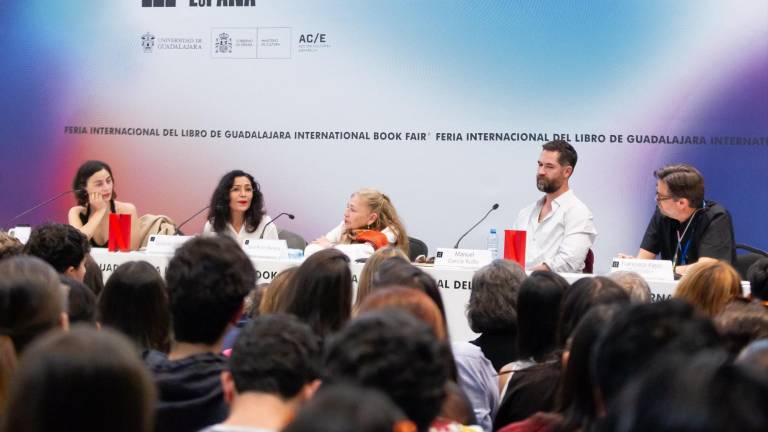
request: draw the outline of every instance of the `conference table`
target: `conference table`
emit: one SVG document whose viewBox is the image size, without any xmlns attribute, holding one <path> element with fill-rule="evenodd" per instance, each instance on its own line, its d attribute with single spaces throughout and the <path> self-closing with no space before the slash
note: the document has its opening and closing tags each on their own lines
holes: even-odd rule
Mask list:
<svg viewBox="0 0 768 432">
<path fill-rule="evenodd" d="M 455 341 L 466 341 L 474 339 L 478 336 L 470 329 L 466 317 L 466 307 L 468 303 L 471 290 L 471 281 L 476 269 L 449 267 L 439 267 L 431 265 L 417 265 L 436 280 L 444 302 L 451 339 Z M 154 254 L 141 251 L 121 252 L 110 252 L 103 248 L 92 248 L 91 255 L 100 266 L 105 283 L 109 277 L 121 264 L 131 261 L 146 261 L 155 267 L 164 278 L 172 254 Z M 301 260 L 281 260 L 257 259 L 251 258 L 256 270 L 257 283 L 270 283 L 278 273 L 289 267 L 301 265 Z M 652 300 L 657 301 L 672 297 L 678 281 L 666 280 L 648 280 L 652 295 Z M 364 264 L 351 262 L 350 266 L 353 277 L 353 283 L 356 289 L 357 283 Z M 582 278 L 594 275 L 579 273 L 559 273 L 570 283 Z"/>
</svg>

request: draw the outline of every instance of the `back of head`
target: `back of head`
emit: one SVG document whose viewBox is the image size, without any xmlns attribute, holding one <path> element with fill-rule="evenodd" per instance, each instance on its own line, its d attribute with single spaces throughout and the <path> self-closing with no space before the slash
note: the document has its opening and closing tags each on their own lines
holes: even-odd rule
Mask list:
<svg viewBox="0 0 768 432">
<path fill-rule="evenodd" d="M 768 376 L 768 339 L 762 339 L 753 342 L 746 346 L 739 355 L 736 360 L 736 363 L 745 367 L 753 370 L 766 376 Z"/>
<path fill-rule="evenodd" d="M 527 358 L 531 357 L 540 362 L 557 347 L 556 335 L 560 304 L 568 283 L 560 276 L 553 272 L 535 271 L 521 283 L 517 304 L 518 326 L 518 342 L 520 358 Z"/>
<path fill-rule="evenodd" d="M 720 347 L 720 339 L 711 321 L 704 317 L 697 315 L 692 307 L 686 303 L 678 300 L 671 300 L 657 303 L 633 305 L 617 316 L 598 342 L 592 360 L 591 371 L 601 394 L 606 403 L 610 403 L 629 379 L 635 376 L 662 354 L 677 353 L 692 354 L 705 349 L 712 349 Z"/>
<path fill-rule="evenodd" d="M 159 273 L 151 264 L 142 261 L 126 262 L 118 267 L 108 280 L 100 297 L 98 303 L 99 318 L 102 325 L 118 330 L 129 337 L 141 348 L 162 351 L 168 351 L 170 340 L 170 313 L 168 309 L 168 295 L 165 283 Z"/>
<path fill-rule="evenodd" d="M 298 270 L 298 267 L 290 267 L 277 274 L 265 289 L 260 302 L 258 306 L 259 314 L 268 314 L 277 312 L 280 309 L 278 303 L 284 290 L 289 286 L 292 276 L 293 278 Z"/>
<path fill-rule="evenodd" d="M 379 289 L 374 292 L 365 299 L 358 310 L 358 315 L 362 315 L 371 311 L 392 308 L 404 310 L 431 327 L 439 340 L 446 341 L 446 331 L 441 313 L 436 305 L 425 293 L 411 288 L 394 286 L 394 287 Z"/>
<path fill-rule="evenodd" d="M 229 322 L 233 321 L 240 310 L 244 298 L 255 285 L 256 279 L 255 270 L 252 263 L 237 243 L 227 236 L 193 238 L 177 249 L 166 270 L 166 280 L 170 298 L 170 307 L 175 339 L 182 342 L 213 344 L 223 335 Z"/>
<path fill-rule="evenodd" d="M 378 249 L 371 257 L 367 259 L 360 275 L 355 303 L 355 307 L 359 307 L 363 300 L 370 294 L 373 289 L 372 282 L 375 274 L 382 263 L 390 258 L 397 257 L 407 261 L 409 259 L 402 250 L 393 246 L 389 246 Z"/>
<path fill-rule="evenodd" d="M 636 272 L 628 271 L 617 271 L 609 274 L 608 278 L 614 281 L 625 290 L 628 294 L 632 303 L 647 303 L 651 301 L 651 295 L 650 288 L 645 279 Z"/>
<path fill-rule="evenodd" d="M 384 310 L 369 313 L 355 319 L 331 339 L 325 352 L 324 365 L 325 383 L 348 381 L 363 386 L 380 390 L 389 396 L 417 426 L 419 431 L 426 431 L 429 425 L 438 414 L 445 395 L 445 386 L 449 372 L 441 356 L 441 345 L 427 326 L 403 311 L 395 310 Z"/>
<path fill-rule="evenodd" d="M 405 426 L 406 419 L 403 413 L 387 396 L 376 390 L 348 384 L 323 385 L 315 396 L 299 412 L 294 421 L 285 428 L 283 432 L 381 432 L 408 431 L 407 427 L 400 429 L 399 425 Z"/>
<path fill-rule="evenodd" d="M 739 301 L 728 304 L 723 311 L 715 317 L 714 322 L 717 329 L 722 338 L 725 347 L 734 358 L 750 343 L 757 340 L 768 338 L 768 310 L 763 305 L 744 301 Z"/>
<path fill-rule="evenodd" d="M 768 413 L 765 409 L 765 402 L 768 398 L 768 382 L 765 378 L 726 361 L 725 356 L 710 352 L 704 352 L 695 356 L 672 356 L 657 363 L 624 390 L 616 405 L 610 408 L 604 429 L 620 432 L 639 432 L 643 431 L 670 432 L 753 432 L 764 431 L 768 422 Z"/>
<path fill-rule="evenodd" d="M 682 299 L 690 303 L 700 312 L 712 317 L 723 311 L 728 302 L 742 296 L 741 278 L 731 265 L 722 261 L 698 263 L 691 268 L 680 281 L 677 286 L 674 297 Z"/>
<path fill-rule="evenodd" d="M 563 346 L 580 320 L 591 308 L 598 305 L 617 304 L 628 304 L 631 300 L 626 291 L 615 282 L 608 278 L 599 276 L 580 279 L 574 282 L 565 292 L 560 311 L 560 317 L 558 327 L 558 342 Z"/>
<path fill-rule="evenodd" d="M 252 392 L 272 394 L 286 400 L 297 396 L 305 385 L 318 378 L 318 370 L 320 358 L 320 347 L 318 338 L 308 326 L 292 316 L 283 314 L 271 314 L 257 317 L 240 332 L 234 346 L 229 362 L 229 369 L 234 379 L 235 387 L 238 393 Z"/>
<path fill-rule="evenodd" d="M 65 333 L 51 333 L 35 342 L 23 356 L 12 389 L 8 409 L 13 415 L 7 416 L 6 432 L 27 432 L 59 430 L 97 431 L 151 431 L 153 422 L 154 386 L 147 372 L 129 341 L 120 335 L 109 331 L 98 331 L 92 328 L 81 327 Z"/>
<path fill-rule="evenodd" d="M 32 232 L 24 250 L 27 254 L 39 257 L 50 264 L 58 273 L 64 273 L 69 267 L 78 268 L 90 250 L 90 246 L 86 237 L 78 230 L 70 225 L 65 224 L 48 223 L 37 226 Z"/>
<path fill-rule="evenodd" d="M 517 299 L 520 286 L 527 275 L 517 263 L 507 260 L 496 260 L 477 271 L 474 275 L 472 281 L 472 289 L 467 310 L 467 315 L 471 329 L 477 333 L 510 330 L 517 329 Z"/>
<path fill-rule="evenodd" d="M 689 208 L 702 208 L 705 194 L 704 180 L 701 174 L 695 167 L 685 164 L 674 164 L 665 166 L 655 171 L 654 176 L 659 180 L 665 183 L 669 190 L 670 195 L 675 198 L 686 198 L 689 202 Z"/>
<path fill-rule="evenodd" d="M 67 287 L 67 311 L 69 319 L 69 323 L 72 325 L 79 323 L 92 325 L 96 326 L 96 297 L 87 285 L 81 282 L 69 277 L 61 275 L 60 279 L 62 284 Z"/>
<path fill-rule="evenodd" d="M 99 264 L 94 260 L 90 254 L 87 254 L 85 261 L 86 272 L 83 281 L 91 290 L 96 296 L 99 296 L 104 287 L 103 275 Z"/>
<path fill-rule="evenodd" d="M 277 311 L 292 314 L 309 324 L 319 337 L 323 337 L 340 329 L 345 322 L 350 318 L 352 302 L 352 276 L 349 267 L 349 258 L 337 249 L 329 248 L 313 254 L 302 263 L 286 288 L 280 293 L 277 307 Z"/>
<path fill-rule="evenodd" d="M 24 245 L 17 239 L 11 236 L 4 231 L 0 231 L 0 260 L 9 257 L 18 255 L 23 252 Z"/>
<path fill-rule="evenodd" d="M 750 283 L 750 292 L 753 297 L 764 301 L 768 301 L 768 258 L 761 258 L 750 266 L 748 270 L 747 277 Z"/>
<path fill-rule="evenodd" d="M 431 276 L 419 268 L 413 265 L 405 259 L 394 257 L 384 261 L 376 272 L 373 277 L 372 284 L 374 290 L 385 287 L 392 286 L 403 286 L 419 290 L 425 293 L 433 300 L 440 310 L 443 316 L 445 316 L 445 309 L 443 301 L 436 282 Z"/>
<path fill-rule="evenodd" d="M 351 195 L 355 196 L 363 200 L 371 210 L 371 212 L 378 214 L 378 218 L 370 228 L 380 231 L 388 228 L 393 231 L 397 238 L 397 242 L 396 246 L 407 256 L 409 249 L 409 243 L 407 234 L 405 228 L 388 196 L 375 189 L 369 188 L 362 188 Z"/>
</svg>

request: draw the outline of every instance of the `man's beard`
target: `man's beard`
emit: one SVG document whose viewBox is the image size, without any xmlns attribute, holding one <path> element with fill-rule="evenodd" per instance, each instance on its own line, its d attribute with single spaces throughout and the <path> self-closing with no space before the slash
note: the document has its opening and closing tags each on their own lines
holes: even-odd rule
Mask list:
<svg viewBox="0 0 768 432">
<path fill-rule="evenodd" d="M 536 182 L 538 188 L 541 192 L 548 193 L 552 193 L 556 191 L 561 187 L 562 183 L 555 180 L 550 180 L 544 177 L 537 177 Z"/>
</svg>

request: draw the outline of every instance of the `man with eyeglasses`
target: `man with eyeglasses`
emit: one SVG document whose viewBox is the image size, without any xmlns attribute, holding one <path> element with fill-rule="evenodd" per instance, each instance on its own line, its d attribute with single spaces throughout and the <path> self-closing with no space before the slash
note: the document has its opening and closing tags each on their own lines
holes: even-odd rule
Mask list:
<svg viewBox="0 0 768 432">
<path fill-rule="evenodd" d="M 698 262 L 721 260 L 733 264 L 736 259 L 733 228 L 730 214 L 723 206 L 712 201 L 704 200 L 704 181 L 700 172 L 692 166 L 685 164 L 666 165 L 653 173 L 657 180 L 656 193 L 657 208 L 648 225 L 637 256 L 641 259 L 654 259 L 658 254 L 662 260 L 671 260 L 677 274 L 684 275 L 691 265 Z"/>
</svg>

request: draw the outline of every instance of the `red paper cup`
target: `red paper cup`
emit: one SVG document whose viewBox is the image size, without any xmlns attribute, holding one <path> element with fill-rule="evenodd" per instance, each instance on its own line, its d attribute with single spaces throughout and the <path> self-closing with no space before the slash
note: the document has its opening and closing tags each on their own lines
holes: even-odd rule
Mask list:
<svg viewBox="0 0 768 432">
<path fill-rule="evenodd" d="M 525 268 L 526 231 L 522 230 L 504 230 L 504 258 L 510 260 L 516 261 L 523 268 Z"/>
<path fill-rule="evenodd" d="M 109 227 L 108 250 L 111 251 L 129 251 L 131 244 L 131 214 L 121 214 L 109 213 Z"/>
</svg>

